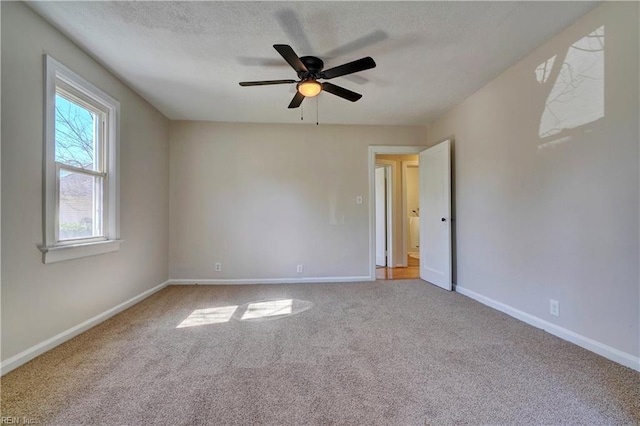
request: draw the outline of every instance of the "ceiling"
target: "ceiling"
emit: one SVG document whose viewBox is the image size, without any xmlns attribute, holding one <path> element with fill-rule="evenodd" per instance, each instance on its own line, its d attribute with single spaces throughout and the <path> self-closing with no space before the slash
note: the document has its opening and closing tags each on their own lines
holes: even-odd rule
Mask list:
<svg viewBox="0 0 640 426">
<path fill-rule="evenodd" d="M 300 122 L 301 110 L 286 108 L 295 93 L 295 85 L 240 87 L 239 81 L 283 79 L 297 79 L 296 74 L 274 49 L 272 44 L 290 44 L 299 56 L 314 55 L 324 59 L 325 69 L 367 56 L 373 57 L 378 67 L 354 75 L 335 78 L 330 82 L 363 94 L 363 98 L 354 104 L 325 92 L 302 103 L 305 121 L 316 122 L 316 98 L 320 123 L 362 124 L 424 125 L 460 102 L 544 42 L 598 4 L 594 2 L 305 2 L 29 2 L 30 6 L 123 80 L 170 119 L 240 122 Z"/>
</svg>

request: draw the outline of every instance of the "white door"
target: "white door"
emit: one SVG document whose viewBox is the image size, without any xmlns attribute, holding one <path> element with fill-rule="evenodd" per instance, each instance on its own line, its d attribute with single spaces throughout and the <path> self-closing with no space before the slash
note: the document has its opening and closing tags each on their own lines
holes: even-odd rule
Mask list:
<svg viewBox="0 0 640 426">
<path fill-rule="evenodd" d="M 376 233 L 375 237 L 376 249 L 376 266 L 386 266 L 386 209 L 385 211 L 386 200 L 385 167 L 377 167 L 375 170 L 375 221 Z"/>
<path fill-rule="evenodd" d="M 447 290 L 452 290 L 451 269 L 451 191 L 450 160 L 450 141 L 448 140 L 419 153 L 419 171 L 420 237 L 420 278 Z"/>
</svg>

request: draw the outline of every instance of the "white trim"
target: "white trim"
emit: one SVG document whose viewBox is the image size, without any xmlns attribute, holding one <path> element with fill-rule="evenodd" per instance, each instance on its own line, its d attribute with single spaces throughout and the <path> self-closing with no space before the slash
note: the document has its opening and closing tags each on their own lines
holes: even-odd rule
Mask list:
<svg viewBox="0 0 640 426">
<path fill-rule="evenodd" d="M 58 81 L 99 104 L 104 107 L 108 127 L 104 129 L 104 140 L 101 155 L 105 155 L 103 171 L 107 172 L 103 185 L 103 203 L 105 203 L 102 220 L 103 234 L 111 243 L 120 240 L 119 217 L 120 213 L 119 204 L 119 159 L 120 103 L 115 99 L 45 53 L 44 58 L 44 126 L 43 143 L 44 147 L 43 166 L 43 244 L 38 247 L 45 254 L 54 252 L 59 243 L 57 235 L 58 193 L 57 185 L 58 181 L 57 168 L 55 160 L 55 100 Z M 74 250 L 75 255 L 61 260 L 83 257 L 85 251 L 89 255 L 100 254 L 99 250 L 104 250 L 105 246 L 88 250 Z M 112 251 L 119 249 L 119 244 L 111 244 Z M 50 263 L 58 260 L 47 261 L 47 256 L 43 256 L 43 263 Z M 97 174 L 87 170 L 82 173 Z"/>
<path fill-rule="evenodd" d="M 55 146 L 48 141 L 55 140 L 55 107 L 56 85 L 56 64 L 59 64 L 47 55 L 44 55 L 44 73 L 45 79 L 44 102 L 43 149 L 44 153 L 43 160 L 43 243 L 44 246 L 54 245 L 56 238 L 55 232 L 56 212 L 56 206 L 57 180 L 55 174 Z"/>
<path fill-rule="evenodd" d="M 203 285 L 228 285 L 251 284 L 281 284 L 304 283 L 319 283 L 350 282 L 357 283 L 355 282 L 375 281 L 375 276 L 373 279 L 368 276 L 348 276 L 346 277 L 317 277 L 295 278 L 265 278 L 229 279 L 170 279 L 168 282 L 169 285 L 192 285 L 196 284 Z"/>
<path fill-rule="evenodd" d="M 74 244 L 59 245 L 52 247 L 39 246 L 38 248 L 42 251 L 42 262 L 46 264 L 69 260 L 84 257 L 108 253 L 119 250 L 119 247 L 123 240 L 105 240 L 102 241 Z"/>
<path fill-rule="evenodd" d="M 100 177 L 104 178 L 108 176 L 105 172 L 101 172 L 88 169 L 85 169 L 65 164 L 61 163 L 57 163 L 57 169 L 58 167 L 57 173 L 60 169 L 64 169 L 76 173 L 88 175 L 95 177 Z"/>
<path fill-rule="evenodd" d="M 528 324 L 541 329 L 560 338 L 604 357 L 610 360 L 640 372 L 640 358 L 584 336 L 532 315 L 490 298 L 458 285 L 455 285 L 455 291 L 463 295 L 473 299 L 485 305 L 507 314 Z"/>
<path fill-rule="evenodd" d="M 89 329 L 99 324 L 148 297 L 167 286 L 170 281 L 166 281 L 161 284 L 154 287 L 112 308 L 42 342 L 4 361 L 0 365 L 1 375 L 4 375 L 26 363 L 36 357 L 71 339 Z"/>
<path fill-rule="evenodd" d="M 427 146 L 378 146 L 372 145 L 368 147 L 368 171 L 369 193 L 369 266 L 370 280 L 375 280 L 375 205 L 374 201 L 375 193 L 375 158 L 377 154 L 392 154 L 396 155 L 417 154 L 429 147 Z"/>
</svg>

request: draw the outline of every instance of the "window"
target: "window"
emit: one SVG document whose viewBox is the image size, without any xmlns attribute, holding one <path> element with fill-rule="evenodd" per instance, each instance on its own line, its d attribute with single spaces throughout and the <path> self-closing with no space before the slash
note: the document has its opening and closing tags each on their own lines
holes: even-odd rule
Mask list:
<svg viewBox="0 0 640 426">
<path fill-rule="evenodd" d="M 45 56 L 45 82 L 44 209 L 44 244 L 39 247 L 43 253 L 43 263 L 50 263 L 114 251 L 119 249 L 118 208 L 118 136 L 119 102 L 49 56 Z"/>
</svg>

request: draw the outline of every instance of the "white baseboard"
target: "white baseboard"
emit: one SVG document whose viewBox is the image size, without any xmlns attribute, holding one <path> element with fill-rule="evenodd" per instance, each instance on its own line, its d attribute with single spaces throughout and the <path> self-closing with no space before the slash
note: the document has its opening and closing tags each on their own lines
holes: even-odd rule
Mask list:
<svg viewBox="0 0 640 426">
<path fill-rule="evenodd" d="M 42 342 L 4 361 L 0 365 L 0 370 L 2 376 L 49 350 L 67 341 L 137 303 L 150 296 L 168 285 L 169 281 L 165 282 L 142 293 L 92 318 Z"/>
<path fill-rule="evenodd" d="M 477 293 L 473 291 L 457 285 L 455 291 L 490 307 L 505 313 L 537 328 L 540 328 L 547 332 L 595 353 L 615 362 L 640 372 L 640 358 L 627 353 L 564 328 L 490 298 Z"/>
<path fill-rule="evenodd" d="M 169 285 L 192 285 L 196 284 L 203 285 L 228 285 L 251 284 L 279 284 L 302 283 L 323 283 L 346 282 L 352 282 L 375 281 L 375 277 L 367 276 L 348 276 L 346 277 L 311 277 L 289 278 L 276 278 L 262 279 L 258 278 L 252 279 L 170 279 L 168 282 Z"/>
</svg>

